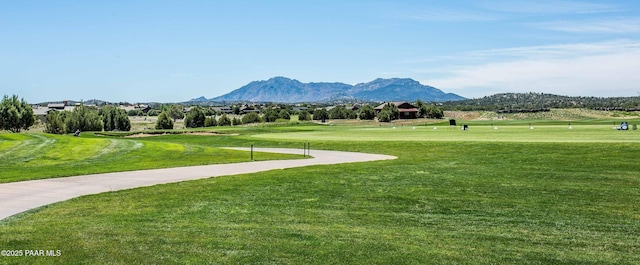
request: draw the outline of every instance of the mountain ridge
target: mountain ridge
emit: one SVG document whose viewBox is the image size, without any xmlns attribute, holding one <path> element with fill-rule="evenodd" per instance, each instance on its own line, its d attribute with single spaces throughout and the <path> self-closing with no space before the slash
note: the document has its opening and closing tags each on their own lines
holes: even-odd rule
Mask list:
<svg viewBox="0 0 640 265">
<path fill-rule="evenodd" d="M 409 78 L 395 78 L 385 79 L 379 78 L 369 82 L 353 85 L 337 82 L 316 82 L 304 83 L 297 80 L 281 76 L 277 76 L 267 80 L 253 81 L 224 95 L 209 99 L 207 101 L 243 101 L 289 103 L 330 101 L 336 99 L 348 99 L 372 101 L 414 101 L 418 99 L 425 101 L 443 102 L 448 101 L 464 100 L 465 98 L 452 93 L 446 93 L 434 87 L 421 84 L 417 81 Z M 203 97 L 193 99 L 193 101 L 202 101 Z"/>
</svg>

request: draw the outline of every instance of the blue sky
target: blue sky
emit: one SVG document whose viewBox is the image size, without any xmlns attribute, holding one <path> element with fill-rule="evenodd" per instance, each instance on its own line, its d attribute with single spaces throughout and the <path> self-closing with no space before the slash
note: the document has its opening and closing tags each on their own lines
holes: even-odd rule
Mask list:
<svg viewBox="0 0 640 265">
<path fill-rule="evenodd" d="M 448 1 L 314 1 L 61 1 L 0 1 L 0 94 L 17 94 L 31 103 L 66 99 L 81 100 L 96 99 L 136 102 L 178 102 L 201 96 L 210 98 L 225 94 L 252 81 L 284 76 L 307 82 L 342 82 L 352 84 L 371 81 L 376 78 L 407 77 L 438 88 L 472 98 L 503 92 L 537 92 L 581 96 L 640 96 L 640 1 L 528 1 L 508 0 Z"/>
</svg>

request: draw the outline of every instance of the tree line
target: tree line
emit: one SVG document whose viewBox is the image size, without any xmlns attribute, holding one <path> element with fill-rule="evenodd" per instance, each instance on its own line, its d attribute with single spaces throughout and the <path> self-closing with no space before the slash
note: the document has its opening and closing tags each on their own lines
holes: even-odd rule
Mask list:
<svg viewBox="0 0 640 265">
<path fill-rule="evenodd" d="M 541 93 L 503 93 L 481 98 L 449 102 L 443 103 L 443 107 L 447 110 L 474 111 L 492 111 L 515 112 L 518 110 L 524 112 L 536 110 L 541 111 L 552 108 L 586 108 L 600 110 L 617 110 L 636 111 L 640 110 L 640 97 L 611 97 L 607 98 L 601 97 L 579 97 L 563 96 Z"/>
</svg>

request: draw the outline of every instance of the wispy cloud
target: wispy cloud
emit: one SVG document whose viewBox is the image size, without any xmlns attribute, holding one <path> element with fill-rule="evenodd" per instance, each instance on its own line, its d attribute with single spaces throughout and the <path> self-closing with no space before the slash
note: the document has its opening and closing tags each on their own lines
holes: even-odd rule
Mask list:
<svg viewBox="0 0 640 265">
<path fill-rule="evenodd" d="M 539 92 L 569 95 L 598 96 L 634 96 L 638 94 L 640 89 L 637 85 L 640 81 L 640 76 L 636 73 L 640 66 L 640 41 L 623 40 L 598 43 L 585 43 L 515 48 L 499 50 L 481 51 L 474 53 L 480 58 L 484 58 L 482 63 L 459 64 L 448 69 L 448 77 L 422 81 L 445 90 L 456 92 L 469 97 L 482 96 L 499 92 Z M 502 60 L 502 55 L 512 56 L 507 60 Z"/>
<path fill-rule="evenodd" d="M 608 33 L 613 34 L 632 33 L 636 33 L 640 32 L 640 18 L 625 18 L 623 19 L 614 19 L 586 21 L 558 21 L 538 23 L 533 25 L 540 28 L 556 31 L 576 33 Z"/>
<path fill-rule="evenodd" d="M 516 1 L 510 0 L 508 1 L 494 1 L 482 3 L 480 5 L 489 10 L 508 13 L 535 14 L 587 14 L 602 13 L 617 12 L 622 10 L 622 8 L 616 5 L 593 3 L 574 1 L 523 1 Z"/>
</svg>

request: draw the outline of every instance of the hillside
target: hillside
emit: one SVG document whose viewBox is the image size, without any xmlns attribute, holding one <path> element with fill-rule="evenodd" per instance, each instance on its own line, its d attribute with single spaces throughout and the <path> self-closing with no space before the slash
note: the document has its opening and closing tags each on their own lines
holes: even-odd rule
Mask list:
<svg viewBox="0 0 640 265">
<path fill-rule="evenodd" d="M 300 102 L 318 102 L 342 99 L 373 101 L 414 101 L 418 99 L 425 101 L 440 102 L 465 99 L 458 95 L 444 92 L 434 87 L 422 85 L 417 81 L 407 78 L 377 79 L 367 83 L 360 83 L 354 86 L 342 83 L 329 83 L 325 82 L 315 83 L 303 83 L 297 80 L 283 77 L 275 77 L 265 81 L 254 81 L 225 95 L 210 99 L 208 101 L 242 101 L 265 102 L 293 103 Z M 193 101 L 202 101 L 201 97 Z"/>
<path fill-rule="evenodd" d="M 575 97 L 541 93 L 502 93 L 475 99 L 469 99 L 453 102 L 445 102 L 443 104 L 447 110 L 485 110 L 489 111 L 512 110 L 540 110 L 552 108 L 584 108 L 602 110 L 621 110 L 632 111 L 640 109 L 640 97 L 612 97 L 608 98 L 596 97 Z"/>
</svg>

